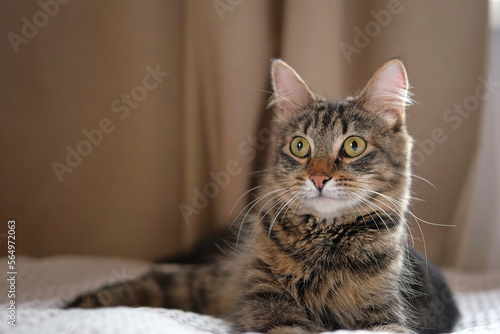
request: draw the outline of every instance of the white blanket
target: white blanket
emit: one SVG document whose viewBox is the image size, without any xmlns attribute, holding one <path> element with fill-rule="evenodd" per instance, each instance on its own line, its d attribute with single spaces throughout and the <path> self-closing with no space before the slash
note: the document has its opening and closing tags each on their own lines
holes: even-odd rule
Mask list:
<svg viewBox="0 0 500 334">
<path fill-rule="evenodd" d="M 11 284 L 4 278 L 0 284 L 0 306 L 4 315 L 0 319 L 0 333 L 80 334 L 93 333 L 118 333 L 122 334 L 135 333 L 171 333 L 192 334 L 219 333 L 223 334 L 231 332 L 227 323 L 220 319 L 182 311 L 142 307 L 138 308 L 119 307 L 90 310 L 74 309 L 63 311 L 60 307 L 80 294 L 97 288 L 104 284 L 139 276 L 151 268 L 151 264 L 146 262 L 114 258 L 69 256 L 60 256 L 38 259 L 18 256 L 16 269 L 15 294 L 16 318 L 15 327 L 8 325 L 7 308 L 12 299 L 7 295 Z M 467 274 L 448 271 L 447 276 L 455 292 L 463 316 L 454 333 L 500 333 L 500 272 L 492 273 Z M 4 273 L 8 273 L 7 258 L 0 258 L 5 268 Z M 336 334 L 347 333 L 346 331 L 337 331 Z M 368 333 L 363 330 L 355 333 Z"/>
</svg>

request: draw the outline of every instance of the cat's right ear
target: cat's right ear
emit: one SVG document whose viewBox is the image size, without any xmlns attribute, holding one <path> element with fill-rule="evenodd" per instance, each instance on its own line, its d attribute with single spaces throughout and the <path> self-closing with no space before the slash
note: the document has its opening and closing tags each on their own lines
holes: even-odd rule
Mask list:
<svg viewBox="0 0 500 334">
<path fill-rule="evenodd" d="M 272 83 L 274 91 L 274 97 L 270 104 L 278 107 L 282 115 L 292 112 L 308 104 L 314 100 L 314 95 L 307 85 L 292 68 L 282 60 L 275 60 L 272 64 L 272 68 L 271 72 L 272 78 Z"/>
<path fill-rule="evenodd" d="M 358 97 L 360 105 L 369 111 L 376 113 L 388 122 L 392 126 L 397 126 L 404 123 L 405 115 L 405 107 L 411 104 L 408 79 L 404 65 L 399 59 L 392 59 L 384 64 L 372 77 Z"/>
</svg>

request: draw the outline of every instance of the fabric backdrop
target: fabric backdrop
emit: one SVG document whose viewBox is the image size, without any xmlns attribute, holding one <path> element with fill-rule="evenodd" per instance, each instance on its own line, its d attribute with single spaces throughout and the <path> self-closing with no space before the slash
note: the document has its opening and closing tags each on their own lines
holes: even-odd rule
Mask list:
<svg viewBox="0 0 500 334">
<path fill-rule="evenodd" d="M 313 90 L 333 100 L 355 92 L 385 60 L 399 55 L 406 62 L 416 104 L 407 112 L 410 131 L 416 140 L 414 173 L 434 183 L 435 189 L 415 176 L 414 196 L 423 199 L 412 204 L 413 212 L 426 221 L 450 225 L 476 145 L 477 127 L 483 101 L 471 106 L 466 118 L 453 107 L 465 103 L 486 76 L 484 68 L 487 45 L 487 1 L 304 1 L 296 0 L 274 1 L 208 0 L 167 1 L 89 1 L 0 1 L 0 27 L 4 36 L 0 50 L 1 154 L 1 232 L 5 237 L 6 219 L 17 219 L 18 253 L 39 256 L 68 253 L 117 255 L 153 260 L 185 250 L 220 228 L 226 228 L 245 203 L 245 197 L 231 210 L 237 199 L 250 187 L 256 170 L 263 168 L 262 158 L 267 140 L 270 111 L 264 107 L 269 97 L 270 58 L 282 57 L 309 82 Z M 429 256 L 440 263 L 451 256 L 446 247 L 456 229 L 421 223 Z M 413 222 L 416 247 L 423 248 L 421 232 Z"/>
<path fill-rule="evenodd" d="M 454 217 L 454 222 L 457 226 L 448 241 L 445 257 L 449 264 L 462 269 L 474 270 L 485 269 L 500 269 L 500 209 L 499 205 L 500 201 L 500 133 L 498 129 L 500 125 L 500 93 L 497 89 L 500 84 L 500 67 L 498 63 L 500 56 L 500 2 L 491 2 L 490 19 L 491 29 L 488 62 L 486 73 L 497 83 L 497 88 L 485 101 L 484 110 L 481 121 L 478 144 L 474 156 L 474 161 L 463 188 Z"/>
</svg>

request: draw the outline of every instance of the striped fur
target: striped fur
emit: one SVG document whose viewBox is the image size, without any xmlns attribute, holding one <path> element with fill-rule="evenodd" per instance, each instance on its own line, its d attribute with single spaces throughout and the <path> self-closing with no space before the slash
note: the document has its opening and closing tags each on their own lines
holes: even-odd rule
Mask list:
<svg viewBox="0 0 500 334">
<path fill-rule="evenodd" d="M 436 268 L 427 262 L 407 244 L 408 225 L 405 216 L 409 199 L 411 138 L 407 133 L 404 121 L 404 110 L 409 95 L 406 73 L 401 62 L 393 59 L 378 71 L 359 96 L 332 103 L 312 94 L 307 86 L 291 68 L 280 60 L 273 63 L 273 82 L 276 95 L 277 115 L 273 124 L 274 140 L 269 152 L 270 171 L 263 176 L 255 198 L 240 216 L 240 226 L 235 226 L 239 241 L 228 256 L 215 263 L 201 266 L 184 266 L 173 272 L 152 272 L 137 280 L 106 287 L 78 298 L 68 307 L 92 307 L 125 305 L 176 308 L 228 318 L 236 330 L 268 333 L 315 333 L 343 328 L 382 330 L 411 333 L 437 333 L 450 331 L 459 316 L 450 291 Z M 349 136 L 359 136 L 367 142 L 366 149 L 359 157 L 351 158 L 343 152 L 343 143 Z M 310 156 L 300 158 L 291 153 L 290 144 L 296 135 L 307 139 L 311 146 Z M 324 176 L 323 189 L 316 187 L 312 176 Z"/>
</svg>

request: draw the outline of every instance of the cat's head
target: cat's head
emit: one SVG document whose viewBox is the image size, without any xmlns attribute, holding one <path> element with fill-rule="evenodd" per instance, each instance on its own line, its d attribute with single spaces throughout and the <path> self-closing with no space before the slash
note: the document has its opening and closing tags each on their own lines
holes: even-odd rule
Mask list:
<svg viewBox="0 0 500 334">
<path fill-rule="evenodd" d="M 266 186 L 285 208 L 289 206 L 303 214 L 310 214 L 324 218 L 355 214 L 362 215 L 390 207 L 397 209 L 399 205 L 406 205 L 410 181 L 409 170 L 412 141 L 405 128 L 405 108 L 410 102 L 409 86 L 404 65 L 400 60 L 394 59 L 384 64 L 373 76 L 364 88 L 357 96 L 331 103 L 313 93 L 308 86 L 293 69 L 281 60 L 274 61 L 272 67 L 275 113 L 273 124 L 275 138 L 271 154 L 271 172 L 267 175 Z"/>
</svg>

